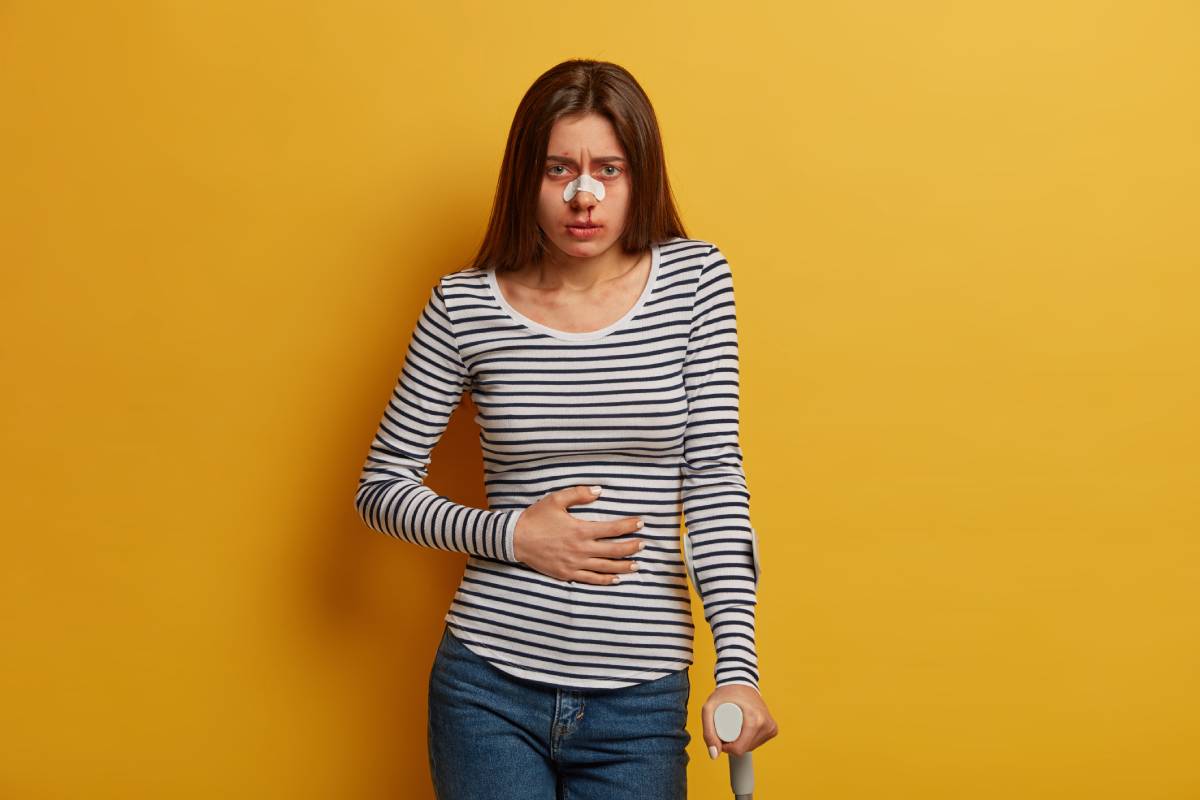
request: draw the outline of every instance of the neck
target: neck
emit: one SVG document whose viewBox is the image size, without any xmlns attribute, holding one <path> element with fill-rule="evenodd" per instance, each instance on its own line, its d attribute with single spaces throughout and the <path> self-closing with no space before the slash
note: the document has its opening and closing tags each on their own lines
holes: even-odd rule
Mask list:
<svg viewBox="0 0 1200 800">
<path fill-rule="evenodd" d="M 586 290 L 605 282 L 619 280 L 638 267 L 644 258 L 644 253 L 626 254 L 618 244 L 601 253 L 591 256 L 571 256 L 553 245 L 542 262 L 528 269 L 528 279 L 539 288 L 566 288 L 576 290 Z"/>
</svg>

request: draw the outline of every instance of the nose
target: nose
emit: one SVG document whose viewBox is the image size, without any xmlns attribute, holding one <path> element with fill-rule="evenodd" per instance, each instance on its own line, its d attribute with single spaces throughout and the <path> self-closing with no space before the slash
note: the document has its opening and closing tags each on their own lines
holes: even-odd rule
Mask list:
<svg viewBox="0 0 1200 800">
<path fill-rule="evenodd" d="M 599 202 L 591 191 L 584 189 L 578 189 L 569 202 L 572 208 L 577 209 L 590 209 L 597 205 Z"/>
</svg>

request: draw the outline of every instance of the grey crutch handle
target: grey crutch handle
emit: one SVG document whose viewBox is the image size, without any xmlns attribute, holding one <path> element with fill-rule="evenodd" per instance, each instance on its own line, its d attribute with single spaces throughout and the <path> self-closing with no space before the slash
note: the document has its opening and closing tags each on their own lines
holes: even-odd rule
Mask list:
<svg viewBox="0 0 1200 800">
<path fill-rule="evenodd" d="M 751 800 L 754 784 L 752 758 L 752 751 L 739 756 L 729 753 L 730 774 L 731 786 L 736 800 Z M 723 742 L 731 742 L 736 740 L 740 734 L 743 722 L 743 713 L 739 705 L 731 702 L 725 702 L 718 706 L 714 713 L 714 723 L 717 735 Z"/>
</svg>

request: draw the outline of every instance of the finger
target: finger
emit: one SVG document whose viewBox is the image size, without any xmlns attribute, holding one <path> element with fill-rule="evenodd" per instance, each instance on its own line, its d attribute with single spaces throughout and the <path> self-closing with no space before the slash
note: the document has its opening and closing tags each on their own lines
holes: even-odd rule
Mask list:
<svg viewBox="0 0 1200 800">
<path fill-rule="evenodd" d="M 611 521 L 599 521 L 587 520 L 582 523 L 588 537 L 597 541 L 605 540 L 636 533 L 644 527 L 643 521 L 637 517 L 629 517 Z"/>
<path fill-rule="evenodd" d="M 622 574 L 637 571 L 640 566 L 636 560 L 630 559 L 624 559 L 588 558 L 581 568 L 595 572 L 602 573 L 611 573 Z"/>
<path fill-rule="evenodd" d="M 635 555 L 643 551 L 647 546 L 646 542 L 639 540 L 634 540 L 627 542 L 621 542 L 619 548 L 616 553 L 617 556 Z"/>
<path fill-rule="evenodd" d="M 707 706 L 702 706 L 701 714 L 702 720 L 702 736 L 709 752 L 710 758 L 716 758 L 722 750 L 722 743 L 716 733 L 712 710 Z"/>
<path fill-rule="evenodd" d="M 600 496 L 600 492 L 592 489 L 602 489 L 598 486 L 577 485 L 563 488 L 554 492 L 547 496 L 552 497 L 558 506 L 564 510 L 572 506 L 591 502 Z"/>
<path fill-rule="evenodd" d="M 615 536 L 630 533 L 634 533 L 644 528 L 644 521 L 639 517 L 628 517 L 609 523 L 605 523 L 605 527 L 611 530 L 610 536 Z"/>
<path fill-rule="evenodd" d="M 731 742 L 725 743 L 725 751 L 735 755 L 741 756 L 750 751 L 757 745 L 758 726 L 748 724 L 744 724 L 740 732 L 738 738 Z"/>
<path fill-rule="evenodd" d="M 574 574 L 572 581 L 598 585 L 608 585 L 620 583 L 621 577 L 619 574 L 611 573 L 603 573 L 587 570 L 578 570 Z"/>
<path fill-rule="evenodd" d="M 628 556 L 636 555 L 646 548 L 646 543 L 639 539 L 624 540 L 611 542 L 595 541 L 589 544 L 587 549 L 591 552 L 592 557 L 607 559 L 622 559 Z"/>
</svg>

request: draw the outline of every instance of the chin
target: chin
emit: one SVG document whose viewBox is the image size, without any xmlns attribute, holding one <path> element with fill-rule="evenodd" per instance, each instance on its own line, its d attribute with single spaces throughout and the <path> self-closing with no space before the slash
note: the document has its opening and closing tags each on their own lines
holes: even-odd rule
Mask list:
<svg viewBox="0 0 1200 800">
<path fill-rule="evenodd" d="M 565 253 L 576 256 L 590 256 L 605 251 L 613 242 L 613 238 L 609 236 L 606 230 L 594 239 L 590 240 L 577 240 L 566 234 L 554 238 L 554 243 Z"/>
<path fill-rule="evenodd" d="M 572 238 L 568 235 L 560 239 L 561 245 L 565 248 L 591 250 L 608 243 L 606 237 L 601 236 L 588 240 L 580 240 Z"/>
</svg>

